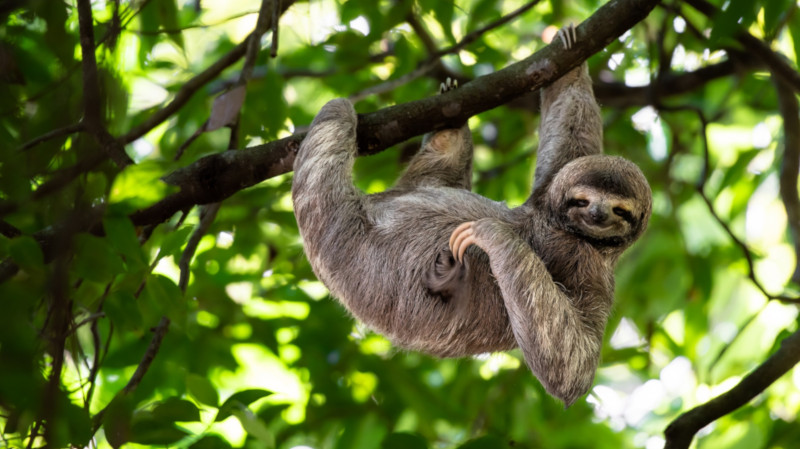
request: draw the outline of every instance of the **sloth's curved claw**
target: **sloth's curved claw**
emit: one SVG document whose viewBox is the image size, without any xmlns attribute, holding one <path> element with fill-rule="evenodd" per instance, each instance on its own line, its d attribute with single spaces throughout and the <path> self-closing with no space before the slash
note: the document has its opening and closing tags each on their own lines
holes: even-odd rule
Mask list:
<svg viewBox="0 0 800 449">
<path fill-rule="evenodd" d="M 458 84 L 457 80 L 455 80 L 449 77 L 447 77 L 446 81 L 441 83 L 440 82 L 439 90 L 439 94 L 444 94 L 442 93 L 448 92 L 457 88 Z"/>
<path fill-rule="evenodd" d="M 458 263 L 463 263 L 463 256 L 468 247 L 475 243 L 475 238 L 473 226 L 474 222 L 465 222 L 458 226 L 451 235 L 449 243 L 451 252 Z"/>
<path fill-rule="evenodd" d="M 566 49 L 571 49 L 577 39 L 576 34 L 574 23 L 570 23 L 563 28 L 558 30 L 556 34 L 561 40 L 563 44 Z"/>
</svg>

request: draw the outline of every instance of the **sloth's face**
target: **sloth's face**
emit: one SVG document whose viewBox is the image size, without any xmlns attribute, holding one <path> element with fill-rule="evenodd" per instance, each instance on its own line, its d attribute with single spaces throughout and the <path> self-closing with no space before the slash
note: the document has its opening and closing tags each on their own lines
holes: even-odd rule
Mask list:
<svg viewBox="0 0 800 449">
<path fill-rule="evenodd" d="M 568 228 L 572 231 L 590 238 L 605 242 L 610 245 L 615 246 L 623 243 L 625 239 L 637 226 L 635 203 L 632 199 L 602 192 L 588 186 L 576 186 L 569 190 L 566 201 L 564 205 Z"/>
<path fill-rule="evenodd" d="M 570 162 L 559 172 L 554 180 L 549 193 L 551 211 L 565 230 L 597 246 L 625 248 L 640 236 L 647 224 L 651 208 L 651 196 L 650 189 L 642 173 L 633 163 L 618 157 L 596 155 L 579 158 Z"/>
</svg>

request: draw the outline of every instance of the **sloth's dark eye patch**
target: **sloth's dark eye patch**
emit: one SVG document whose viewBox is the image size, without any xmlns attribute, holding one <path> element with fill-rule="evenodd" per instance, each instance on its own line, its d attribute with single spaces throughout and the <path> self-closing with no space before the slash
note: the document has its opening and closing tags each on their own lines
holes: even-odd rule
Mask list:
<svg viewBox="0 0 800 449">
<path fill-rule="evenodd" d="M 626 221 L 632 224 L 634 223 L 634 218 L 631 213 L 627 210 L 623 208 L 619 207 L 614 207 L 613 210 L 614 214 L 622 218 Z"/>
<path fill-rule="evenodd" d="M 581 199 L 573 198 L 574 199 L 570 199 L 567 203 L 567 206 L 570 208 L 574 207 L 583 208 L 589 205 L 589 201 L 585 199 Z"/>
</svg>

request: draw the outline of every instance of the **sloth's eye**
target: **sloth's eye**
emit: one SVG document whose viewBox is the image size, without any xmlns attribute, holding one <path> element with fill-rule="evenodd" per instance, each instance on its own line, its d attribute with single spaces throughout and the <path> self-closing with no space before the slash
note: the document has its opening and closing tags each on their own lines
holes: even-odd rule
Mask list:
<svg viewBox="0 0 800 449">
<path fill-rule="evenodd" d="M 574 198 L 570 200 L 569 199 L 568 206 L 571 207 L 576 207 L 583 208 L 589 205 L 589 201 L 585 199 L 580 199 Z"/>
<path fill-rule="evenodd" d="M 621 207 L 616 207 L 612 209 L 613 213 L 622 218 L 628 220 L 628 219 L 632 219 L 632 217 L 631 213 L 627 210 Z"/>
</svg>

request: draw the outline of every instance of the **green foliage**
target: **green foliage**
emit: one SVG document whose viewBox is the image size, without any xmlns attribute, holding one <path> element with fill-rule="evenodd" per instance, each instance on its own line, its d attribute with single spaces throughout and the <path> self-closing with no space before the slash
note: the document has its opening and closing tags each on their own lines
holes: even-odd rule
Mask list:
<svg viewBox="0 0 800 449">
<path fill-rule="evenodd" d="M 214 100 L 238 81 L 242 57 L 202 82 L 193 77 L 219 62 L 248 36 L 256 22 L 260 1 L 202 2 L 183 0 L 91 2 L 103 124 L 136 163 L 121 169 L 108 160 L 91 132 L 68 128 L 84 122 L 83 72 L 76 0 L 0 3 L 0 306 L 0 447 L 343 448 L 624 448 L 660 446 L 663 429 L 680 413 L 725 391 L 772 353 L 797 327 L 797 308 L 766 297 L 749 273 L 770 293 L 797 293 L 791 278 L 796 256 L 778 188 L 785 136 L 773 82 L 760 64 L 736 55 L 736 71 L 721 69 L 743 31 L 762 39 L 796 68 L 800 46 L 800 15 L 795 1 L 713 1 L 720 13 L 709 19 L 682 2 L 671 2 L 588 61 L 605 118 L 605 151 L 634 160 L 645 171 L 654 192 L 654 214 L 645 237 L 622 258 L 617 273 L 617 303 L 607 331 L 602 364 L 592 393 L 567 410 L 550 398 L 526 368 L 519 351 L 457 360 L 440 360 L 399 349 L 353 322 L 316 279 L 303 252 L 290 201 L 291 175 L 277 176 L 225 199 L 209 226 L 194 235 L 209 208 L 186 208 L 162 222 L 141 224 L 130 217 L 178 191 L 160 179 L 208 154 L 273 141 L 308 125 L 325 101 L 377 90 L 355 104 L 361 114 L 433 95 L 444 73 L 467 80 L 504 68 L 543 46 L 539 38 L 545 27 L 584 19 L 604 1 L 543 2 L 506 24 L 486 31 L 457 53 L 442 56 L 442 67 L 405 79 L 430 60 L 429 44 L 444 50 L 523 5 L 523 1 L 297 1 L 281 18 L 277 58 L 268 57 L 272 31 L 264 35 L 233 136 L 229 126 L 201 133 L 184 151 L 178 151 L 211 117 Z M 532 182 L 538 120 L 536 98 L 525 98 L 470 119 L 475 141 L 475 192 L 516 206 L 526 199 Z M 716 422 L 697 440 L 700 448 L 791 448 L 799 441 L 800 369 L 795 368 L 752 403 Z M 357 161 L 354 182 L 365 191 L 378 192 L 393 184 L 419 139 Z M 137 139 L 125 136 L 173 102 L 186 101 Z M 688 73 L 700 78 L 695 86 L 669 82 Z M 721 70 L 712 78 L 697 71 L 706 66 Z M 753 258 L 752 268 L 736 239 L 742 242 Z"/>
</svg>

